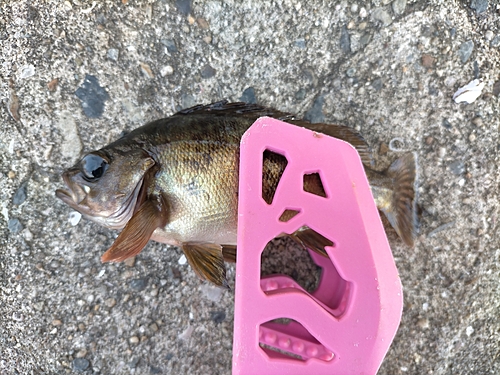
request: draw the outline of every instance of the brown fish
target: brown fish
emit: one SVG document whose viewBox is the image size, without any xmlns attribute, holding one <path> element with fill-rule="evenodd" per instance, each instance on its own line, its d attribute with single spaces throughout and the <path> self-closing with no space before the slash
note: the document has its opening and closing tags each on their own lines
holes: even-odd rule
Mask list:
<svg viewBox="0 0 500 375">
<path fill-rule="evenodd" d="M 190 264 L 199 276 L 221 286 L 227 287 L 224 260 L 236 260 L 239 148 L 241 136 L 257 118 L 269 116 L 347 141 L 356 148 L 364 164 L 377 207 L 383 211 L 398 234 L 407 245 L 413 246 L 416 231 L 415 188 L 416 165 L 413 154 L 408 154 L 397 160 L 383 173 L 371 169 L 371 154 L 368 146 L 359 133 L 344 126 L 324 124 L 311 124 L 302 120 L 296 120 L 292 115 L 256 105 L 222 101 L 205 106 L 199 105 L 179 112 L 170 117 L 148 123 L 107 146 L 84 156 L 76 165 L 62 174 L 68 190 L 56 190 L 56 196 L 89 219 L 109 228 L 123 230 L 109 249 L 102 257 L 102 261 L 120 261 L 138 254 L 150 239 L 181 247 Z M 270 152 L 264 155 L 263 182 L 263 198 L 270 203 L 286 164 L 286 158 Z M 291 235 L 294 240 L 324 255 L 324 247 L 331 245 L 330 241 L 307 228 L 302 228 Z M 320 195 L 324 192 L 321 181 L 311 174 L 305 181 L 304 189 Z"/>
</svg>

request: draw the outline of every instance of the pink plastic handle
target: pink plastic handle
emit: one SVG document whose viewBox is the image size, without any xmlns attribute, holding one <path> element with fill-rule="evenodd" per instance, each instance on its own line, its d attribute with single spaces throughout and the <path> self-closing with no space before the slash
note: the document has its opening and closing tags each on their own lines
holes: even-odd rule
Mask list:
<svg viewBox="0 0 500 375">
<path fill-rule="evenodd" d="M 401 284 L 391 251 L 358 154 L 352 146 L 345 142 L 273 119 L 264 117 L 256 121 L 242 138 L 240 159 L 238 249 L 236 272 L 235 321 L 233 352 L 233 375 L 244 374 L 274 375 L 279 374 L 376 374 L 399 326 L 403 301 Z M 267 243 L 282 233 L 292 233 L 305 225 L 332 241 L 335 245 L 326 248 L 330 259 L 310 251 L 312 258 L 323 269 L 318 289 L 310 294 L 288 276 L 276 275 L 260 278 L 261 255 Z M 267 204 L 262 197 L 262 162 L 265 149 L 285 156 L 288 162 L 271 204 Z M 322 181 L 327 197 L 312 194 L 303 190 L 303 175 L 317 172 Z M 287 209 L 301 211 L 287 222 L 279 221 L 280 216 Z M 288 324 L 273 322 L 279 318 L 292 319 Z"/>
</svg>

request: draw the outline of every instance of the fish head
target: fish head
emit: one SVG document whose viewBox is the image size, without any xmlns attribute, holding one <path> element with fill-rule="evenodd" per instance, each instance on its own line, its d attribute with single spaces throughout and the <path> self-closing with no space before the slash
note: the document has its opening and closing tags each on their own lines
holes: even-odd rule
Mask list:
<svg viewBox="0 0 500 375">
<path fill-rule="evenodd" d="M 144 150 L 101 150 L 88 153 L 76 164 L 63 173 L 62 177 L 68 189 L 58 189 L 55 196 L 87 218 L 104 226 L 113 229 L 122 229 L 145 198 L 148 180 L 154 169 L 155 161 Z"/>
</svg>

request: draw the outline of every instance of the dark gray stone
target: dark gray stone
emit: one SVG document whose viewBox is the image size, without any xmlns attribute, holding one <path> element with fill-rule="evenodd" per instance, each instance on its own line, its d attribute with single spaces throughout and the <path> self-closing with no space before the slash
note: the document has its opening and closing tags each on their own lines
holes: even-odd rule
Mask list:
<svg viewBox="0 0 500 375">
<path fill-rule="evenodd" d="M 344 25 L 341 30 L 340 43 L 340 47 L 343 53 L 350 53 L 351 49 L 351 46 L 350 35 L 349 35 L 347 27 Z"/>
<path fill-rule="evenodd" d="M 186 15 L 188 15 L 191 11 L 191 0 L 176 0 L 175 4 L 178 11 L 183 14 Z"/>
<path fill-rule="evenodd" d="M 82 102 L 82 107 L 84 112 L 87 117 L 94 118 L 100 117 L 104 111 L 105 101 L 109 99 L 109 96 L 106 90 L 99 85 L 98 79 L 94 76 L 86 74 L 84 82 L 81 87 L 76 90 L 75 94 Z"/>
<path fill-rule="evenodd" d="M 216 71 L 213 67 L 208 64 L 204 66 L 201 71 L 201 77 L 204 79 L 206 79 L 214 77 L 216 73 Z"/>
<path fill-rule="evenodd" d="M 20 232 L 23 228 L 23 226 L 19 220 L 20 219 L 14 218 L 8 220 L 8 227 L 9 231 L 15 234 L 16 233 Z"/>
<path fill-rule="evenodd" d="M 78 372 L 82 372 L 88 369 L 90 365 L 90 363 L 87 359 L 83 358 L 75 358 L 72 362 L 72 369 Z"/>
<path fill-rule="evenodd" d="M 29 182 L 25 181 L 19 187 L 16 191 L 13 197 L 13 204 L 15 205 L 19 205 L 26 201 L 27 197 L 27 189 L 28 183 Z"/>
<path fill-rule="evenodd" d="M 356 73 L 356 69 L 354 68 L 348 68 L 346 72 L 346 75 L 351 78 L 354 77 Z"/>
<path fill-rule="evenodd" d="M 322 108 L 324 101 L 324 96 L 320 96 L 315 99 L 315 100 L 310 110 L 306 112 L 305 116 L 304 114 L 304 119 L 311 122 L 312 123 L 320 123 L 325 121 L 325 118 L 322 112 Z"/>
<path fill-rule="evenodd" d="M 470 5 L 470 7 L 476 11 L 476 14 L 478 14 L 482 13 L 486 11 L 488 7 L 488 0 L 471 0 Z"/>
<path fill-rule="evenodd" d="M 162 39 L 161 42 L 167 49 L 167 51 L 171 53 L 175 53 L 179 51 L 178 50 L 174 40 L 170 39 Z"/>
<path fill-rule="evenodd" d="M 499 47 L 500 45 L 500 35 L 497 35 L 491 40 L 490 45 L 493 47 Z"/>
<path fill-rule="evenodd" d="M 138 365 L 140 361 L 140 358 L 138 357 L 133 357 L 131 361 L 129 363 L 129 367 L 133 369 L 135 369 Z"/>
<path fill-rule="evenodd" d="M 467 61 L 470 57 L 472 53 L 474 48 L 474 44 L 472 40 L 470 40 L 461 44 L 460 49 L 459 47 L 458 54 L 460 59 L 462 63 L 466 63 Z"/>
<path fill-rule="evenodd" d="M 304 88 L 300 88 L 295 94 L 295 99 L 299 101 L 303 100 L 305 98 L 306 94 L 306 90 Z"/>
<path fill-rule="evenodd" d="M 239 99 L 240 101 L 251 104 L 256 104 L 257 102 L 256 96 L 255 95 L 255 91 L 253 87 L 250 87 L 244 90 L 242 95 Z"/>
<path fill-rule="evenodd" d="M 196 105 L 196 101 L 194 97 L 192 95 L 184 93 L 184 94 L 181 95 L 181 108 L 179 109 L 184 109 L 192 107 Z"/>
<path fill-rule="evenodd" d="M 373 88 L 377 91 L 380 91 L 382 89 L 383 85 L 382 79 L 378 78 L 371 83 L 371 84 Z"/>
<path fill-rule="evenodd" d="M 448 165 L 452 173 L 458 176 L 462 175 L 465 171 L 465 165 L 463 161 L 457 160 Z"/>
<path fill-rule="evenodd" d="M 450 129 L 452 128 L 452 124 L 447 120 L 449 119 L 443 119 L 442 124 L 446 129 Z"/>
<path fill-rule="evenodd" d="M 214 311 L 210 313 L 212 314 L 211 315 L 210 319 L 216 323 L 216 324 L 220 324 L 221 323 L 225 320 L 226 316 L 226 315 L 225 311 Z"/>
<path fill-rule="evenodd" d="M 145 279 L 135 279 L 130 281 L 130 287 L 136 291 L 140 292 L 144 290 L 146 288 L 147 284 L 147 280 Z"/>
</svg>

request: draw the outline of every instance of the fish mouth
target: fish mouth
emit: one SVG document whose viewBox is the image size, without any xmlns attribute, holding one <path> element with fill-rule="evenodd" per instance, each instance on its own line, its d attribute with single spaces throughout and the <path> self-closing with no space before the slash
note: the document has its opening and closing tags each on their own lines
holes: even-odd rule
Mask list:
<svg viewBox="0 0 500 375">
<path fill-rule="evenodd" d="M 87 195 L 87 190 L 90 188 L 86 186 L 81 186 L 77 184 L 71 180 L 73 174 L 75 173 L 71 171 L 66 171 L 62 176 L 64 182 L 68 190 L 62 189 L 57 189 L 55 193 L 56 197 L 60 199 L 65 203 L 76 210 L 78 206 Z"/>
</svg>

